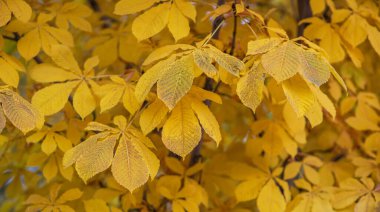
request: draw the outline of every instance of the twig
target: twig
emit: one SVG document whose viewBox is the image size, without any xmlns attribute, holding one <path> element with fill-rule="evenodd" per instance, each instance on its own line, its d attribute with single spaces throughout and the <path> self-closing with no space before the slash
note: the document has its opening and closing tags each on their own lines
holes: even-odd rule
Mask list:
<svg viewBox="0 0 380 212">
<path fill-rule="evenodd" d="M 234 0 L 233 9 L 234 15 L 234 19 L 233 28 L 231 46 L 230 55 L 233 55 L 234 53 L 236 42 L 237 26 L 237 21 L 236 8 L 235 4 L 236 6 L 236 0 Z"/>
<path fill-rule="evenodd" d="M 14 37 L 12 37 L 4 35 L 3 34 L 3 38 L 8 40 L 17 41 L 19 40 Z"/>
<path fill-rule="evenodd" d="M 96 12 L 99 12 L 100 10 L 100 8 L 96 0 L 88 0 L 88 2 L 93 10 Z"/>
<path fill-rule="evenodd" d="M 310 5 L 310 1 L 308 0 L 298 0 L 298 12 L 299 14 L 298 21 L 300 21 L 304 19 L 312 16 L 312 14 Z M 304 32 L 306 25 L 304 22 L 303 24 L 299 25 L 297 34 L 298 36 L 302 36 Z"/>
<path fill-rule="evenodd" d="M 218 37 L 220 27 L 221 27 L 224 21 L 223 19 L 216 27 L 217 28 L 213 29 L 213 31 L 209 38 L 201 45 L 203 46 L 207 44 L 208 44 L 209 41 L 213 38 Z M 216 19 L 215 20 L 216 22 Z"/>
</svg>

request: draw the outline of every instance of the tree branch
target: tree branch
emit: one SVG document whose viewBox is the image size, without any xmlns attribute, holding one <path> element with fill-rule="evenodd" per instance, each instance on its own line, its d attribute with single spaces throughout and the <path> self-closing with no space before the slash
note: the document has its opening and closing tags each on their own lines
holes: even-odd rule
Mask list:
<svg viewBox="0 0 380 212">
<path fill-rule="evenodd" d="M 308 18 L 312 16 L 312 13 L 310 5 L 310 0 L 298 0 L 298 21 L 300 21 L 306 18 Z M 302 36 L 304 32 L 306 25 L 304 22 L 303 24 L 299 25 L 297 34 L 298 36 Z"/>
<path fill-rule="evenodd" d="M 89 3 L 91 8 L 96 12 L 99 12 L 100 10 L 100 8 L 96 0 L 88 0 L 88 4 Z"/>
<path fill-rule="evenodd" d="M 233 55 L 234 53 L 236 42 L 237 27 L 237 23 L 236 6 L 236 0 L 234 0 L 233 8 L 234 18 L 233 28 L 232 37 L 231 46 L 230 55 Z"/>
</svg>

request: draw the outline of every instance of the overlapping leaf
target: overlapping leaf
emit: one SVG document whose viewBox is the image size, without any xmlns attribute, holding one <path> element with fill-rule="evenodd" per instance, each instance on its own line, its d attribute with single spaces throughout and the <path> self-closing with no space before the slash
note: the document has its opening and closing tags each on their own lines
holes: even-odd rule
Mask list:
<svg viewBox="0 0 380 212">
<path fill-rule="evenodd" d="M 86 182 L 95 175 L 107 169 L 111 166 L 112 173 L 118 183 L 129 190 L 132 191 L 144 184 L 149 177 L 154 178 L 157 173 L 159 166 L 159 162 L 154 154 L 148 147 L 153 147 L 149 139 L 145 137 L 142 133 L 129 124 L 123 116 L 116 116 L 113 123 L 118 127 L 114 128 L 95 122 L 91 122 L 86 129 L 99 132 L 99 133 L 90 137 L 85 141 L 66 152 L 63 159 L 64 166 L 68 167 L 75 163 L 75 167 L 80 177 Z M 115 153 L 113 153 L 117 142 L 118 143 Z"/>
</svg>

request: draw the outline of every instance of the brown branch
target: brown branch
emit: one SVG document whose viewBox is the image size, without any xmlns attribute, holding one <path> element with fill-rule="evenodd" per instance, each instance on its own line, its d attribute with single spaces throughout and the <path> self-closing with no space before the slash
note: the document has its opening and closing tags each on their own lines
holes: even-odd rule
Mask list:
<svg viewBox="0 0 380 212">
<path fill-rule="evenodd" d="M 236 42 L 237 27 L 237 23 L 236 6 L 236 0 L 235 0 L 233 6 L 234 19 L 233 28 L 232 37 L 231 46 L 230 55 L 233 55 L 234 53 Z"/>
<path fill-rule="evenodd" d="M 99 12 L 100 10 L 100 8 L 96 0 L 88 0 L 88 2 L 90 6 L 95 12 Z"/>
<path fill-rule="evenodd" d="M 308 18 L 312 16 L 312 13 L 310 5 L 310 0 L 298 0 L 298 21 L 300 21 L 306 18 Z M 298 36 L 302 36 L 304 32 L 306 25 L 304 22 L 303 24 L 299 25 L 297 34 Z"/>
</svg>

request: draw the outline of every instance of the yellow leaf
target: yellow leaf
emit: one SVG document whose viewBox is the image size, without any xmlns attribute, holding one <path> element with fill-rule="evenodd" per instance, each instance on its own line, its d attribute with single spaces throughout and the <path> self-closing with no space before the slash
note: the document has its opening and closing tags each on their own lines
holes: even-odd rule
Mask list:
<svg viewBox="0 0 380 212">
<path fill-rule="evenodd" d="M 114 14 L 118 15 L 122 15 L 133 14 L 139 12 L 148 8 L 154 5 L 157 1 L 158 0 L 120 0 L 120 1 L 116 3 L 115 7 Z"/>
<path fill-rule="evenodd" d="M 6 2 L 0 1 L 0 27 L 4 26 L 5 25 L 10 21 L 11 17 L 11 12 L 8 7 L 5 3 Z"/>
<path fill-rule="evenodd" d="M 285 211 L 286 206 L 286 202 L 285 199 L 280 190 L 275 183 L 274 180 L 270 179 L 264 186 L 260 192 L 257 199 L 257 205 L 258 207 L 261 212 L 278 212 Z"/>
<path fill-rule="evenodd" d="M 29 60 L 36 56 L 40 51 L 41 49 L 41 42 L 39 33 L 38 29 L 33 29 L 33 30 L 24 35 L 17 43 L 17 48 L 21 56 L 25 58 L 27 60 Z"/>
<path fill-rule="evenodd" d="M 192 53 L 194 60 L 195 64 L 209 77 L 211 77 L 211 78 L 217 75 L 218 71 L 214 66 L 212 63 L 212 59 L 207 52 L 206 52 L 202 49 L 197 49 Z"/>
<path fill-rule="evenodd" d="M 41 196 L 36 194 L 32 194 L 32 196 L 31 194 L 25 202 L 27 204 L 49 204 L 49 200 L 44 197 Z"/>
<path fill-rule="evenodd" d="M 146 144 L 145 144 L 138 139 L 132 139 L 135 144 L 137 144 L 137 146 L 139 146 L 140 153 L 144 159 L 145 161 L 146 166 L 148 167 L 150 178 L 153 180 L 157 174 L 158 170 L 159 170 L 160 162 L 157 158 L 154 153 L 147 148 Z M 143 137 L 138 137 L 143 139 L 147 137 L 141 138 Z"/>
<path fill-rule="evenodd" d="M 322 92 L 319 88 L 313 88 L 312 90 L 314 93 L 318 101 L 322 106 L 324 108 L 325 108 L 328 113 L 335 119 L 336 114 L 336 110 L 334 105 L 333 103 L 327 95 Z"/>
<path fill-rule="evenodd" d="M 196 98 L 201 101 L 210 100 L 216 103 L 221 104 L 222 104 L 222 100 L 220 96 L 217 94 L 213 92 L 205 90 L 196 86 L 192 86 L 192 87 L 189 93 L 190 94 Z"/>
<path fill-rule="evenodd" d="M 122 99 L 124 108 L 131 114 L 135 114 L 135 112 L 139 110 L 142 104 L 142 102 L 138 101 L 138 100 L 135 95 L 135 89 L 130 85 L 126 85 L 124 91 L 124 93 Z"/>
<path fill-rule="evenodd" d="M 296 177 L 300 171 L 301 167 L 302 164 L 299 162 L 293 162 L 289 164 L 288 164 L 285 169 L 284 174 L 284 180 L 288 180 Z"/>
<path fill-rule="evenodd" d="M 264 178 L 258 178 L 250 180 L 241 183 L 236 187 L 235 191 L 235 195 L 238 202 L 248 201 L 254 199 L 256 199 L 260 191 L 266 182 L 266 179 Z"/>
<path fill-rule="evenodd" d="M 9 8 L 12 12 L 15 17 L 21 21 L 26 22 L 28 22 L 31 17 L 32 13 L 32 9 L 25 1 L 21 0 L 7 0 L 7 4 Z"/>
<path fill-rule="evenodd" d="M 176 4 L 172 4 L 170 11 L 169 16 L 168 26 L 169 30 L 175 39 L 176 42 L 181 39 L 185 37 L 189 34 L 190 30 L 189 22 L 187 19 L 180 11 L 177 7 Z"/>
<path fill-rule="evenodd" d="M 80 79 L 81 78 L 77 75 L 71 72 L 69 72 L 55 66 L 45 63 L 41 64 L 38 64 L 33 67 L 29 72 L 30 75 L 32 79 L 38 82 L 44 83 L 53 82 L 62 82 L 68 80 Z"/>
<path fill-rule="evenodd" d="M 117 105 L 121 98 L 123 94 L 124 90 L 123 86 L 122 86 L 118 84 L 112 84 L 108 85 L 102 86 L 102 91 L 106 92 L 105 93 L 105 95 L 101 98 L 100 105 L 101 113 L 112 108 Z"/>
<path fill-rule="evenodd" d="M 207 48 L 204 48 L 205 51 L 223 68 L 230 73 L 235 76 L 239 76 L 239 72 L 246 68 L 243 62 L 236 58 L 228 54 L 222 52 L 218 49 L 213 46 L 209 45 L 206 45 Z"/>
<path fill-rule="evenodd" d="M 109 208 L 104 200 L 98 199 L 92 199 L 88 200 L 85 200 L 84 202 L 85 210 L 86 212 L 101 211 L 109 211 Z"/>
<path fill-rule="evenodd" d="M 331 25 L 316 17 L 315 17 L 304 20 L 303 22 L 312 23 L 305 28 L 304 35 L 308 38 L 314 40 L 320 40 L 319 44 L 327 53 L 329 57 L 329 61 L 333 63 L 338 62 L 343 60 L 345 56 L 345 52 L 342 45 L 342 41 L 339 34 L 337 32 Z"/>
<path fill-rule="evenodd" d="M 185 173 L 185 169 L 183 165 L 179 160 L 174 158 L 175 157 L 165 157 L 165 163 L 168 167 L 169 169 L 178 174 L 181 175 Z"/>
<path fill-rule="evenodd" d="M 77 88 L 74 94 L 73 99 L 73 105 L 75 110 L 81 117 L 83 119 L 93 111 L 95 110 L 96 104 L 95 99 L 91 91 L 86 82 L 82 81 Z"/>
<path fill-rule="evenodd" d="M 58 28 L 48 26 L 44 26 L 41 30 L 41 31 L 45 30 L 48 33 L 58 42 L 65 46 L 73 47 L 74 45 L 73 38 L 70 32 L 66 30 Z M 41 39 L 42 43 L 44 43 L 45 39 Z M 47 53 L 54 53 L 52 52 L 51 52 L 47 51 Z M 54 49 L 51 50 L 54 51 Z M 46 49 L 44 50 L 46 51 Z"/>
<path fill-rule="evenodd" d="M 114 38 L 106 41 L 100 45 L 96 46 L 96 47 L 93 52 L 93 55 L 95 55 L 99 56 L 100 60 L 100 66 L 103 67 L 110 65 L 117 60 L 117 56 L 118 40 L 115 38 Z"/>
<path fill-rule="evenodd" d="M 357 180 L 352 178 L 348 178 L 339 184 L 339 189 L 335 192 L 334 196 L 333 203 L 334 208 L 338 209 L 342 209 L 352 204 L 358 199 L 362 196 L 369 192 L 369 189 Z"/>
<path fill-rule="evenodd" d="M 70 140 L 63 136 L 59 134 L 55 133 L 54 132 L 54 137 L 57 144 L 60 150 L 62 150 L 62 152 L 66 152 L 68 150 L 72 148 L 72 144 Z"/>
<path fill-rule="evenodd" d="M 57 174 L 58 170 L 57 163 L 56 165 L 56 160 L 54 156 L 51 156 L 48 161 L 44 167 L 42 171 L 43 171 L 43 175 L 46 179 L 48 181 L 52 180 Z"/>
<path fill-rule="evenodd" d="M 165 117 L 169 110 L 168 109 L 165 105 L 160 99 L 156 98 L 156 100 L 147 107 L 142 113 L 140 117 L 140 121 L 139 121 L 141 129 L 145 135 L 149 133 L 161 123 Z"/>
<path fill-rule="evenodd" d="M 75 2 L 68 2 L 63 5 L 57 13 L 56 21 L 56 25 L 60 28 L 64 29 L 68 29 L 69 27 L 68 21 L 69 22 L 75 27 L 79 29 L 87 32 L 91 32 L 92 31 L 92 27 L 91 25 L 85 18 L 90 16 L 92 14 L 92 10 L 83 4 Z"/>
<path fill-rule="evenodd" d="M 316 101 L 309 109 L 305 114 L 306 117 L 309 121 L 312 127 L 314 127 L 322 123 L 323 119 L 322 107 Z"/>
<path fill-rule="evenodd" d="M 104 171 L 111 165 L 113 157 L 114 145 L 115 147 L 117 136 L 107 136 L 107 134 L 101 133 L 90 137 L 88 139 L 71 149 L 66 152 L 63 158 L 63 164 L 66 168 L 74 163 L 76 163 L 75 167 L 79 175 L 85 182 L 92 177 L 100 172 Z"/>
<path fill-rule="evenodd" d="M 48 133 L 43 141 L 41 146 L 41 150 L 48 155 L 49 155 L 55 151 L 57 147 L 57 145 L 54 139 L 54 135 L 52 133 Z"/>
<path fill-rule="evenodd" d="M 145 159 L 141 153 L 140 147 L 134 142 L 128 139 L 124 136 L 122 136 L 119 142 L 112 165 L 111 170 L 113 175 L 118 183 L 132 192 L 133 191 L 142 185 L 148 180 L 149 176 L 149 167 L 148 167 Z"/>
<path fill-rule="evenodd" d="M 166 122 L 163 128 L 162 137 L 163 142 L 168 149 L 178 155 L 184 157 L 199 143 L 201 136 L 201 127 L 200 127 L 197 119 L 188 103 L 181 101 L 177 105 L 172 112 L 169 118 Z"/>
<path fill-rule="evenodd" d="M 70 49 L 67 47 L 63 45 L 55 45 L 51 47 L 52 51 L 51 56 L 52 60 L 59 66 L 65 69 L 80 75 L 81 73 L 81 71 L 76 60 L 75 59 Z"/>
<path fill-rule="evenodd" d="M 318 185 L 320 181 L 320 178 L 318 172 L 309 166 L 308 165 L 304 165 L 303 167 L 304 171 L 304 174 L 306 178 L 307 179 L 312 183 L 316 185 Z"/>
<path fill-rule="evenodd" d="M 301 68 L 301 64 L 299 58 L 300 47 L 291 41 L 288 41 L 284 43 L 272 50 L 262 56 L 262 64 L 266 72 L 274 78 L 277 82 L 281 82 L 294 76 Z"/>
<path fill-rule="evenodd" d="M 157 92 L 158 96 L 166 105 L 171 111 L 177 103 L 191 88 L 193 81 L 194 76 L 193 73 L 193 62 L 191 56 L 185 56 L 170 64 L 163 72 L 160 78 L 157 83 Z"/>
<path fill-rule="evenodd" d="M 79 188 L 76 188 L 68 190 L 65 192 L 58 198 L 57 203 L 64 203 L 70 201 L 72 201 L 78 199 L 82 196 L 83 192 L 78 189 Z"/>
<path fill-rule="evenodd" d="M 134 19 L 132 26 L 132 32 L 138 40 L 139 42 L 155 35 L 165 28 L 168 22 L 169 17 L 170 5 L 169 3 L 163 3 L 159 5 L 148 10 L 141 15 Z"/>
<path fill-rule="evenodd" d="M 378 31 L 376 27 L 367 26 L 368 39 L 373 48 L 380 57 L 380 41 L 379 36 L 380 38 L 380 34 L 379 29 Z"/>
<path fill-rule="evenodd" d="M 221 137 L 220 128 L 218 122 L 213 114 L 208 107 L 201 102 L 199 101 L 191 101 L 191 106 L 198 118 L 200 123 L 202 126 L 204 130 L 210 137 L 216 141 L 217 145 L 218 145 L 222 138 Z"/>
<path fill-rule="evenodd" d="M 73 89 L 77 86 L 79 82 L 75 81 L 74 82 L 60 83 L 51 85 L 40 90 L 36 92 L 32 98 L 32 104 L 36 107 L 45 115 L 51 115 L 58 112 L 59 111 L 63 108 L 67 101 L 69 96 Z"/>
<path fill-rule="evenodd" d="M 348 117 L 350 118 L 346 119 L 346 123 L 353 128 L 360 131 L 365 130 L 372 130 L 376 131 L 380 130 L 380 128 L 377 124 L 377 123 L 372 122 L 372 121 L 362 117 Z"/>
<path fill-rule="evenodd" d="M 192 50 L 196 48 L 192 46 L 187 44 L 176 44 L 174 45 L 166 45 L 162 47 L 156 49 L 151 53 L 150 53 L 148 57 L 144 60 L 143 65 L 148 65 L 156 61 L 163 59 L 167 57 L 174 52 L 178 50 L 184 50 L 182 51 Z"/>
<path fill-rule="evenodd" d="M 41 128 L 44 122 L 44 119 L 40 112 L 28 102 L 17 94 L 9 90 L 0 90 L 0 101 L 2 105 L 2 108 L 6 117 L 10 120 L 12 124 L 22 131 L 24 134 L 35 128 Z"/>
<path fill-rule="evenodd" d="M 295 111 L 298 117 L 300 117 L 304 115 L 312 106 L 315 102 L 316 100 L 313 93 L 312 92 L 309 87 L 304 81 L 302 78 L 297 75 L 296 76 L 283 82 L 282 87 L 287 98 L 294 111 Z"/>
<path fill-rule="evenodd" d="M 364 42 L 367 37 L 367 33 L 364 27 L 368 24 L 366 20 L 357 14 L 352 14 L 344 23 L 340 29 L 340 31 L 342 35 L 348 35 L 343 37 L 346 41 L 354 47 L 355 47 Z"/>
<path fill-rule="evenodd" d="M 190 2 L 183 0 L 176 0 L 174 1 L 176 5 L 183 15 L 184 15 L 189 18 L 194 22 L 196 21 L 196 16 L 197 12 L 195 6 Z"/>
<path fill-rule="evenodd" d="M 337 81 L 344 89 L 347 93 L 347 88 L 345 83 L 343 79 L 342 78 L 332 66 L 330 66 L 330 71 L 331 73 Z"/>
<path fill-rule="evenodd" d="M 300 143 L 306 143 L 306 137 L 307 135 L 305 129 L 305 121 L 304 117 L 298 117 L 291 107 L 290 104 L 285 104 L 285 105 L 283 109 L 283 116 L 284 120 L 288 127 L 288 129 L 287 129 L 289 133 L 294 139 L 295 140 Z"/>
<path fill-rule="evenodd" d="M 378 208 L 378 200 L 375 199 L 372 194 L 369 193 L 364 196 L 360 198 L 359 202 L 355 205 L 355 211 L 376 211 Z"/>
<path fill-rule="evenodd" d="M 156 64 L 145 72 L 140 78 L 136 85 L 135 91 L 135 95 L 137 99 L 139 102 L 143 102 L 148 94 L 149 94 L 150 90 L 153 86 L 160 78 L 162 74 L 162 70 L 165 70 L 174 60 L 174 58 L 172 59 L 169 58 L 168 60 L 161 61 Z"/>
<path fill-rule="evenodd" d="M 340 115 L 342 115 L 342 116 L 346 114 L 353 109 L 356 103 L 356 99 L 357 98 L 349 96 L 351 97 L 347 97 L 343 99 L 340 103 Z"/>
<path fill-rule="evenodd" d="M 8 63 L 4 59 L 0 58 L 0 77 L 3 82 L 16 88 L 17 88 L 19 81 L 19 76 L 15 68 L 13 67 Z"/>
<path fill-rule="evenodd" d="M 254 69 L 250 71 L 245 75 L 239 79 L 236 90 L 237 94 L 244 105 L 252 109 L 254 113 L 257 107 L 258 107 L 262 100 L 263 95 L 264 83 L 264 77 L 262 72 L 258 69 Z"/>
<path fill-rule="evenodd" d="M 357 0 L 346 0 L 347 3 L 350 8 L 354 10 L 357 10 L 358 8 Z"/>
<path fill-rule="evenodd" d="M 310 6 L 312 11 L 314 15 L 317 14 L 324 12 L 326 5 L 326 4 L 325 0 L 310 0 Z"/>
<path fill-rule="evenodd" d="M 85 61 L 84 66 L 84 73 L 86 74 L 93 70 L 97 65 L 98 67 L 100 60 L 99 62 L 99 57 L 97 56 L 93 56 L 89 58 Z"/>
<path fill-rule="evenodd" d="M 338 10 L 334 10 L 331 18 L 332 23 L 339 23 L 345 20 L 348 16 L 352 14 L 352 11 L 351 11 L 347 9 L 336 9 Z"/>
<path fill-rule="evenodd" d="M 300 73 L 310 82 L 311 82 L 316 85 L 319 86 L 327 82 L 330 76 L 330 65 L 326 59 L 316 52 L 312 50 L 304 50 L 300 48 L 299 49 L 300 61 L 302 64 L 302 68 Z"/>
<path fill-rule="evenodd" d="M 267 52 L 275 48 L 283 42 L 285 41 L 284 39 L 280 38 L 266 38 L 264 39 L 260 39 L 248 42 L 248 46 L 247 55 L 253 55 L 262 54 Z"/>
</svg>

